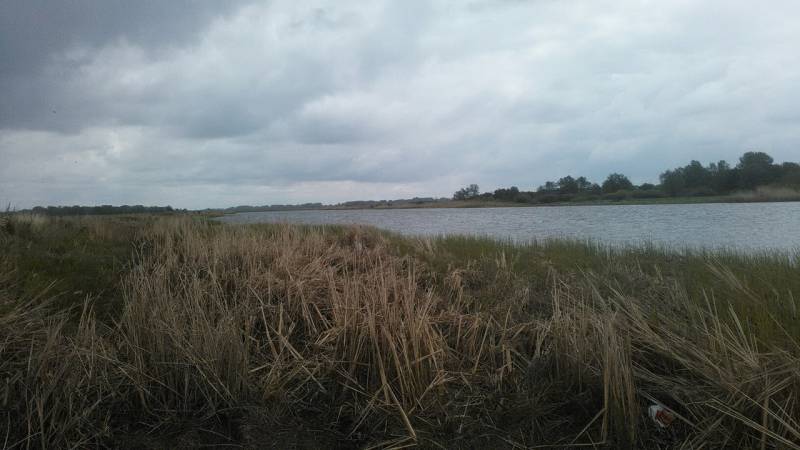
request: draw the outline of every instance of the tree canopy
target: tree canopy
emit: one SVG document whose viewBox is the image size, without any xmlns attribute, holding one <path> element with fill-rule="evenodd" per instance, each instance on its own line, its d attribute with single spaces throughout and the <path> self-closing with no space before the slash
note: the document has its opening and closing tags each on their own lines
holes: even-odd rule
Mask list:
<svg viewBox="0 0 800 450">
<path fill-rule="evenodd" d="M 617 192 L 623 190 L 628 190 L 633 189 L 633 185 L 629 179 L 625 175 L 617 173 L 611 173 L 602 184 L 602 189 L 604 193 L 612 193 Z"/>
<path fill-rule="evenodd" d="M 534 191 L 523 191 L 515 186 L 497 189 L 492 193 L 479 194 L 477 185 L 471 185 L 456 192 L 452 198 L 462 200 L 483 197 L 504 201 L 535 203 L 545 203 L 578 200 L 587 201 L 599 198 L 613 200 L 628 198 L 654 198 L 668 196 L 693 196 L 724 195 L 739 191 L 748 191 L 764 186 L 788 187 L 800 190 L 800 164 L 793 162 L 785 162 L 777 165 L 769 154 L 758 151 L 751 151 L 743 154 L 734 168 L 724 160 L 712 162 L 705 166 L 698 160 L 692 160 L 687 165 L 666 170 L 659 177 L 659 184 L 643 183 L 638 186 L 634 185 L 627 176 L 621 173 L 612 173 L 599 185 L 582 176 L 566 175 L 555 181 L 546 181 Z"/>
<path fill-rule="evenodd" d="M 479 190 L 479 186 L 476 184 L 470 184 L 470 185 L 459 190 L 454 193 L 453 198 L 455 200 L 468 200 L 476 197 L 480 194 Z"/>
<path fill-rule="evenodd" d="M 665 171 L 660 175 L 661 187 L 662 191 L 671 196 L 684 195 L 693 195 L 726 194 L 739 190 L 746 191 L 769 185 L 800 188 L 800 164 L 789 162 L 774 164 L 773 158 L 766 153 L 758 151 L 745 152 L 740 158 L 737 165 L 733 168 L 724 160 L 710 163 L 705 168 L 699 161 L 691 161 L 688 165 Z"/>
<path fill-rule="evenodd" d="M 89 206 L 50 206 L 44 207 L 38 206 L 29 210 L 34 213 L 55 216 L 78 215 L 96 215 L 119 214 L 159 213 L 171 212 L 176 211 L 170 206 L 154 206 L 132 205 L 113 206 L 111 205 Z"/>
</svg>

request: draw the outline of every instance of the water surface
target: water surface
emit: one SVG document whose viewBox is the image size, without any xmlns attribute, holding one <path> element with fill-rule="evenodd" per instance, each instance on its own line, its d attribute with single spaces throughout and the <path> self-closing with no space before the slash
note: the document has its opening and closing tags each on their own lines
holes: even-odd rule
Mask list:
<svg viewBox="0 0 800 450">
<path fill-rule="evenodd" d="M 289 211 L 242 213 L 226 216 L 219 220 L 232 223 L 289 222 L 311 224 L 366 224 L 408 235 L 443 235 L 450 234 L 483 235 L 504 239 L 523 241 L 552 238 L 590 239 L 611 245 L 638 245 L 649 243 L 672 248 L 728 248 L 745 251 L 774 249 L 794 252 L 800 250 L 800 202 L 721 204 L 580 206 L 493 208 L 389 209 Z"/>
</svg>

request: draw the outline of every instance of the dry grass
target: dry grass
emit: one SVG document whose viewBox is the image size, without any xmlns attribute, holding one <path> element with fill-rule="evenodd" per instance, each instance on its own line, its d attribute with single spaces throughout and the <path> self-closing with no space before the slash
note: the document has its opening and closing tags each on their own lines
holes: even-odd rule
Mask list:
<svg viewBox="0 0 800 450">
<path fill-rule="evenodd" d="M 491 255 L 491 272 L 467 261 L 443 270 L 428 262 L 442 252 L 435 240 L 403 241 L 400 252 L 395 238 L 364 228 L 314 228 L 290 226 L 226 227 L 175 217 L 154 222 L 140 231 L 134 265 L 123 281 L 123 310 L 118 320 L 108 326 L 97 323 L 87 304 L 76 324 L 47 305 L 47 292 L 34 299 L 10 298 L 13 273 L 6 266 L 0 288 L 6 306 L 0 318 L 0 379 L 0 409 L 6 411 L 6 447 L 27 447 L 115 445 L 135 433 L 164 434 L 168 424 L 229 424 L 214 431 L 245 447 L 295 446 L 400 447 L 413 444 L 435 448 L 528 448 L 540 445 L 655 448 L 800 448 L 800 347 L 790 334 L 780 343 L 766 343 L 726 301 L 710 292 L 698 299 L 673 278 L 620 262 L 613 268 L 633 291 L 592 271 L 563 271 L 552 267 L 541 280 L 517 272 L 505 251 Z M 761 308 L 767 304 L 723 265 L 710 265 L 708 271 Z M 679 419 L 669 429 L 661 430 L 646 417 L 646 407 L 655 402 L 670 408 Z M 284 431 L 307 430 L 293 441 L 281 441 Z"/>
<path fill-rule="evenodd" d="M 11 306 L 0 315 L 0 369 L 4 382 L 0 389 L 0 406 L 3 434 L 0 438 L 4 448 L 41 448 L 82 447 L 99 442 L 111 432 L 108 427 L 111 411 L 108 407 L 110 401 L 118 392 L 118 365 L 112 354 L 113 350 L 100 334 L 90 311 L 84 310 L 77 325 L 68 323 L 66 314 L 53 312 L 44 298 L 30 298 L 19 304 L 19 299 L 9 299 L 3 290 L 0 294 L 0 307 Z M 7 281 L 8 273 L 0 275 Z"/>
<path fill-rule="evenodd" d="M 18 213 L 13 216 L 13 221 L 20 226 L 28 226 L 35 229 L 40 229 L 47 225 L 48 219 L 46 216 L 37 214 L 29 213 Z"/>
<path fill-rule="evenodd" d="M 787 187 L 777 187 L 764 186 L 756 188 L 754 191 L 738 192 L 730 195 L 731 201 L 752 202 L 775 201 L 800 201 L 800 192 L 799 190 Z"/>
<path fill-rule="evenodd" d="M 47 217 L 39 214 L 23 213 L 12 213 L 7 212 L 3 213 L 0 213 L 0 237 L 7 234 L 13 233 L 15 228 L 18 229 L 25 229 L 35 231 L 41 230 L 47 226 L 49 222 Z"/>
</svg>

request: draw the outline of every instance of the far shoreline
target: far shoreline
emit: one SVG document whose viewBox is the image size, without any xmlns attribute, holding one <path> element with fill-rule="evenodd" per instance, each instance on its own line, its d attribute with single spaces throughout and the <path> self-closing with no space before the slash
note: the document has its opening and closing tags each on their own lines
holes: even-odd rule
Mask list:
<svg viewBox="0 0 800 450">
<path fill-rule="evenodd" d="M 227 212 L 221 211 L 215 211 L 227 216 L 243 213 L 309 211 L 387 210 L 432 209 L 514 208 L 558 207 L 581 206 L 628 206 L 671 205 L 737 203 L 783 203 L 800 202 L 800 198 L 744 198 L 733 196 L 714 196 L 712 197 L 681 197 L 634 199 L 540 203 L 522 203 L 491 200 L 453 200 L 415 204 L 411 203 L 403 203 L 398 205 L 382 204 L 371 206 L 356 205 L 352 206 L 335 206 L 284 208 L 257 209 Z"/>
</svg>

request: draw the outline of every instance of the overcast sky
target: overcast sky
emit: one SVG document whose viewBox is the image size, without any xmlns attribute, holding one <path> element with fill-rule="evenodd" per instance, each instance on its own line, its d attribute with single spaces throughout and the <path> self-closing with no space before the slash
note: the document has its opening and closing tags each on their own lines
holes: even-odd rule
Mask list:
<svg viewBox="0 0 800 450">
<path fill-rule="evenodd" d="M 200 0 L 5 0 L 0 3 L 0 202 L 21 206 L 77 204 L 147 204 L 194 208 L 255 204 L 446 196 L 465 184 L 478 183 L 483 191 L 514 185 L 526 190 L 569 173 L 600 181 L 611 171 L 623 172 L 635 182 L 655 181 L 662 170 L 694 160 L 734 160 L 746 150 L 765 150 L 778 161 L 800 160 L 800 4 L 797 0 L 749 1 L 506 0 L 444 1 L 273 1 L 263 2 Z"/>
</svg>

